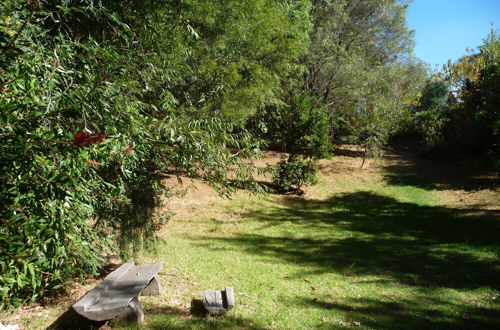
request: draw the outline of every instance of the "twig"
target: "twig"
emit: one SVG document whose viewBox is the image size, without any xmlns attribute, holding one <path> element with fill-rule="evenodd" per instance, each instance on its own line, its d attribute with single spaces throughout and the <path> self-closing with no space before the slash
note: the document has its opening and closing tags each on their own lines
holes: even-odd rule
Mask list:
<svg viewBox="0 0 500 330">
<path fill-rule="evenodd" d="M 34 269 L 37 271 L 45 275 L 54 276 L 55 276 L 55 274 L 48 272 L 43 271 L 38 269 Z"/>
</svg>

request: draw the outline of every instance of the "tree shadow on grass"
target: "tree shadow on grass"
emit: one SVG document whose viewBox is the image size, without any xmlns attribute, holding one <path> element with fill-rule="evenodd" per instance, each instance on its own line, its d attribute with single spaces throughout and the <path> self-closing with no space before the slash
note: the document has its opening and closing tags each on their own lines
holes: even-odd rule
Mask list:
<svg viewBox="0 0 500 330">
<path fill-rule="evenodd" d="M 482 329 L 498 329 L 500 325 L 500 318 L 498 318 L 498 311 L 482 307 L 476 307 L 453 303 L 440 299 L 425 297 L 406 299 L 401 299 L 389 301 L 380 299 L 360 298 L 347 298 L 340 303 L 336 302 L 331 302 L 310 298 L 297 297 L 294 302 L 296 305 L 307 308 L 312 307 L 324 310 L 330 310 L 339 311 L 347 315 L 348 325 L 353 325 L 357 324 L 371 328 L 380 329 Z M 435 309 L 434 305 L 446 306 L 446 310 Z M 328 324 L 324 328 L 334 328 L 337 324 Z M 455 314 L 446 311 L 451 309 Z M 456 315 L 463 315 L 457 318 Z"/>
<path fill-rule="evenodd" d="M 500 243 L 498 237 L 500 230 L 499 214 L 491 213 L 479 216 L 475 209 L 455 209 L 438 206 L 424 206 L 399 201 L 395 199 L 370 192 L 357 192 L 337 195 L 326 201 L 291 198 L 270 208 L 241 215 L 252 220 L 258 219 L 263 225 L 256 232 L 236 235 L 231 237 L 203 237 L 198 244 L 213 248 L 221 246 L 256 255 L 271 263 L 279 263 L 304 265 L 305 271 L 289 276 L 296 279 L 305 279 L 311 275 L 335 272 L 354 279 L 358 276 L 381 276 L 388 287 L 396 283 L 417 288 L 417 292 L 428 292 L 423 299 L 386 301 L 363 297 L 358 299 L 348 298 L 337 302 L 320 301 L 311 297 L 299 297 L 299 303 L 318 308 L 346 312 L 343 317 L 373 328 L 394 329 L 414 329 L 495 328 L 499 323 L 499 307 L 483 308 L 473 303 L 460 305 L 445 301 L 429 301 L 439 296 L 434 289 L 449 288 L 459 290 L 473 290 L 477 289 L 500 290 Z M 325 328 L 337 328 L 340 324 L 331 324 Z"/>
<path fill-rule="evenodd" d="M 259 330 L 264 329 L 251 320 L 246 319 L 232 315 L 231 312 L 221 317 L 214 317 L 198 312 L 191 310 L 190 311 L 174 307 L 163 306 L 161 307 L 150 307 L 145 309 L 145 314 L 151 316 L 146 319 L 145 328 L 150 329 L 207 329 L 244 329 Z"/>
<path fill-rule="evenodd" d="M 361 158 L 363 157 L 365 153 L 362 147 L 354 145 L 337 145 L 334 150 L 333 153 L 335 155 L 348 157 L 355 158 Z"/>
<path fill-rule="evenodd" d="M 404 186 L 415 186 L 423 189 L 432 190 L 455 189 L 462 189 L 468 191 L 475 191 L 485 189 L 498 189 L 500 186 L 500 178 L 496 172 L 490 168 L 488 163 L 481 159 L 465 158 L 446 161 L 441 160 L 437 161 L 430 160 L 417 157 L 409 153 L 394 153 L 387 156 L 390 165 L 383 167 L 386 172 L 384 176 L 386 182 L 391 185 Z"/>
<path fill-rule="evenodd" d="M 259 330 L 264 329 L 255 323 L 254 321 L 235 316 L 229 313 L 221 317 L 213 317 L 208 315 L 205 310 L 201 301 L 194 301 L 190 310 L 167 306 L 149 306 L 144 308 L 145 320 L 143 324 L 120 322 L 112 324 L 112 328 L 125 329 L 193 329 L 244 329 Z M 108 323 L 107 321 L 97 322 L 91 321 L 79 315 L 71 307 L 46 329 L 49 330 L 58 330 L 75 329 L 88 330 L 99 329 L 103 327 Z"/>
<path fill-rule="evenodd" d="M 282 236 L 270 236 L 259 233 L 243 234 L 231 237 L 205 238 L 208 242 L 199 243 L 214 247 L 214 243 L 235 248 L 270 259 L 274 262 L 305 264 L 313 269 L 312 273 L 337 272 L 361 275 L 382 275 L 389 276 L 401 283 L 429 287 L 466 288 L 490 287 L 500 290 L 500 244 L 498 240 L 500 221 L 495 214 L 480 216 L 468 214 L 477 210 L 460 210 L 437 206 L 423 206 L 398 201 L 392 198 L 378 195 L 371 192 L 357 192 L 337 196 L 325 201 L 290 199 L 283 205 L 264 211 L 255 211 L 241 216 L 260 220 L 263 224 L 262 229 L 271 226 L 281 226 Z"/>
</svg>

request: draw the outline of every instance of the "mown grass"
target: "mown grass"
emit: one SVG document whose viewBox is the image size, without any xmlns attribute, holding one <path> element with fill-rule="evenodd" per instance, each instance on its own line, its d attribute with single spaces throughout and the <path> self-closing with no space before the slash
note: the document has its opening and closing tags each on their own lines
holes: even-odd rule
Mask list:
<svg viewBox="0 0 500 330">
<path fill-rule="evenodd" d="M 166 266 L 162 276 L 165 291 L 161 297 L 143 299 L 147 317 L 144 329 L 287 329 L 322 328 L 326 329 L 350 327 L 385 329 L 458 329 L 500 328 L 500 225 L 497 212 L 483 212 L 475 208 L 460 208 L 443 205 L 443 193 L 438 186 L 412 184 L 416 177 L 412 173 L 411 180 L 397 180 L 398 172 L 393 170 L 341 174 L 324 169 L 319 185 L 309 190 L 305 198 L 274 196 L 264 198 L 239 195 L 232 200 L 216 201 L 193 214 L 187 212 L 173 220 L 163 231 L 163 241 L 157 248 L 157 254 L 143 254 L 142 261 L 161 261 Z M 190 309 L 193 300 L 200 299 L 204 289 L 222 289 L 226 286 L 235 287 L 237 307 L 224 317 L 216 318 L 200 315 Z M 429 178 L 423 177 L 415 182 L 427 182 Z"/>
<path fill-rule="evenodd" d="M 277 196 L 258 197 L 239 193 L 230 200 L 218 198 L 205 187 L 199 186 L 197 191 L 171 202 L 170 208 L 178 214 L 159 232 L 162 239 L 156 246 L 156 252 L 144 252 L 135 260 L 142 263 L 163 262 L 165 267 L 160 274 L 164 292 L 159 297 L 140 297 L 147 313 L 143 329 L 331 329 L 356 327 L 362 329 L 485 329 L 500 328 L 500 233 L 498 177 L 467 171 L 478 167 L 455 168 L 449 163 L 390 158 L 384 163 L 359 170 L 360 159 L 355 157 L 336 157 L 329 161 L 323 161 L 318 185 L 307 188 L 305 197 Z M 199 303 L 204 289 L 222 289 L 226 286 L 235 287 L 236 307 L 223 317 L 216 318 L 200 314 Z M 81 296 L 81 292 L 64 302 L 21 317 L 5 320 L 24 324 L 28 328 L 44 328 Z"/>
</svg>

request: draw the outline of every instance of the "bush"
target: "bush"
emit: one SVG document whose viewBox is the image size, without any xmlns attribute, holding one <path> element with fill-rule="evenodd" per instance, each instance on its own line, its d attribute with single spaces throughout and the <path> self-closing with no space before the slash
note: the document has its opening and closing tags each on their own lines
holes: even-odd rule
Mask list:
<svg viewBox="0 0 500 330">
<path fill-rule="evenodd" d="M 415 113 L 413 120 L 413 124 L 414 128 L 421 138 L 424 144 L 425 148 L 434 148 L 440 144 L 443 140 L 443 130 L 447 122 L 445 114 L 442 110 L 438 109 L 430 109 L 428 110 L 422 111 Z"/>
<path fill-rule="evenodd" d="M 161 222 L 153 211 L 159 202 L 159 193 L 168 192 L 159 179 L 167 170 L 173 170 L 204 179 L 223 194 L 232 191 L 237 180 L 251 183 L 253 167 L 241 161 L 259 154 L 259 142 L 237 124 L 257 108 L 273 99 L 280 89 L 281 73 L 296 68 L 295 60 L 305 48 L 308 34 L 307 2 L 231 1 L 89 1 L 37 1 L 3 0 L 0 4 L 0 307 L 12 306 L 50 294 L 74 278 L 96 274 L 108 250 L 113 249 L 124 256 L 134 251 L 133 242 L 150 238 Z M 260 188 L 255 184 L 247 184 L 255 189 Z"/>
<path fill-rule="evenodd" d="M 254 132 L 270 141 L 277 142 L 281 145 L 282 151 L 292 154 L 297 154 L 316 159 L 329 157 L 332 146 L 329 135 L 329 127 L 327 115 L 324 109 L 315 107 L 312 104 L 311 98 L 308 93 L 304 92 L 291 97 L 288 104 L 277 104 L 271 105 L 262 110 L 259 114 L 251 118 L 249 125 Z"/>
<path fill-rule="evenodd" d="M 306 160 L 301 156 L 295 155 L 291 155 L 288 159 L 282 158 L 274 168 L 273 175 L 273 184 L 282 192 L 294 192 L 299 194 L 303 194 L 301 187 L 305 184 L 316 184 L 317 182 L 316 171 L 317 173 L 317 167 L 313 160 Z"/>
</svg>

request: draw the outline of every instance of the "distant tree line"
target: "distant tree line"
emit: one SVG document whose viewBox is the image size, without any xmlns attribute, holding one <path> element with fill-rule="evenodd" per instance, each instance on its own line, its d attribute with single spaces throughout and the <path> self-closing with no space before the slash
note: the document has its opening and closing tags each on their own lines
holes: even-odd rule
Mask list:
<svg viewBox="0 0 500 330">
<path fill-rule="evenodd" d="M 434 74 L 427 79 L 417 101 L 411 109 L 414 118 L 407 127 L 409 132 L 420 141 L 421 148 L 425 155 L 436 157 L 453 157 L 466 155 L 485 156 L 495 168 L 500 169 L 500 38 L 493 30 L 476 52 L 472 51 L 467 55 L 454 62 L 450 61 L 444 67 L 442 72 Z"/>
</svg>

